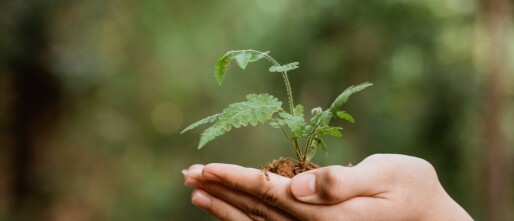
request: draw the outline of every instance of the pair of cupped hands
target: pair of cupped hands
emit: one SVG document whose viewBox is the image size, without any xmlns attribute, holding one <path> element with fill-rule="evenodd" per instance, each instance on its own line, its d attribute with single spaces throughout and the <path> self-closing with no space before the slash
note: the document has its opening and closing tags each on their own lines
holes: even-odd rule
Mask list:
<svg viewBox="0 0 514 221">
<path fill-rule="evenodd" d="M 465 210 L 456 203 L 446 192 L 440 183 L 435 170 L 431 164 L 424 160 L 419 158 L 395 154 L 376 154 L 368 157 L 353 167 L 335 166 L 324 167 L 302 173 L 297 175 L 291 179 L 270 173 L 268 181 L 262 171 L 258 169 L 241 167 L 236 165 L 215 163 L 206 165 L 193 165 L 183 172 L 186 186 L 194 187 L 191 199 L 194 205 L 206 211 L 219 219 L 232 221 L 259 220 L 326 220 L 330 221 L 345 220 L 472 220 Z"/>
</svg>

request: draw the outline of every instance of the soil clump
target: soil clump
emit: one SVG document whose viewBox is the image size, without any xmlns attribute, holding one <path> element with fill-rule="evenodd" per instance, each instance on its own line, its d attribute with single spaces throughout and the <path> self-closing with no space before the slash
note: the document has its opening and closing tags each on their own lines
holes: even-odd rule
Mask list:
<svg viewBox="0 0 514 221">
<path fill-rule="evenodd" d="M 261 168 L 266 176 L 266 177 L 269 181 L 268 171 L 285 177 L 291 178 L 300 173 L 314 169 L 319 168 L 319 166 L 310 162 L 299 162 L 295 163 L 293 160 L 281 157 L 277 160 L 274 160 L 271 162 L 264 164 Z"/>
</svg>

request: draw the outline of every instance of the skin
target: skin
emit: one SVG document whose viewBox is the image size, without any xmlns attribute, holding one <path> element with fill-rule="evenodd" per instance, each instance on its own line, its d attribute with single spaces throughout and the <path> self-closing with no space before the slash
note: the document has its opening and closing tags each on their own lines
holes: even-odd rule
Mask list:
<svg viewBox="0 0 514 221">
<path fill-rule="evenodd" d="M 300 174 L 291 179 L 270 173 L 270 181 L 267 181 L 261 170 L 226 164 L 193 165 L 188 170 L 184 170 L 185 185 L 196 188 L 192 194 L 192 203 L 221 220 L 237 221 L 252 220 L 396 220 L 464 220 L 474 220 L 446 192 L 438 180 L 437 175 L 431 164 L 420 158 L 394 154 L 376 154 L 366 158 L 360 163 L 354 167 L 330 166 L 321 168 Z"/>
</svg>

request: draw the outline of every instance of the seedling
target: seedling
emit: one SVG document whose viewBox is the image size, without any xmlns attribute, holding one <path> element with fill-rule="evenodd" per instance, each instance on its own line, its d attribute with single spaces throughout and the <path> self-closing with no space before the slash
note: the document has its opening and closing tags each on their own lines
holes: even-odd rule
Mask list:
<svg viewBox="0 0 514 221">
<path fill-rule="evenodd" d="M 354 123 L 353 117 L 341 109 L 342 105 L 346 103 L 351 95 L 373 85 L 369 82 L 350 87 L 343 91 L 326 110 L 316 107 L 311 110 L 312 118 L 307 122 L 304 117 L 304 109 L 302 105 L 294 105 L 292 92 L 287 72 L 297 68 L 299 63 L 295 62 L 283 65 L 280 64 L 266 52 L 251 50 L 237 50 L 228 52 L 219 57 L 215 66 L 215 79 L 220 86 L 230 66 L 230 60 L 235 60 L 238 66 L 244 70 L 249 63 L 258 61 L 262 59 L 269 61 L 273 65 L 269 68 L 269 72 L 278 72 L 282 74 L 287 93 L 289 106 L 288 110 L 282 109 L 282 102 L 273 96 L 266 93 L 258 94 L 250 94 L 246 96 L 247 101 L 231 104 L 220 113 L 208 117 L 194 123 L 185 128 L 181 134 L 203 124 L 213 124 L 201 134 L 198 150 L 202 148 L 209 142 L 234 128 L 251 125 L 266 124 L 281 131 L 295 152 L 297 160 L 296 164 L 284 158 L 277 160 L 264 166 L 264 170 L 291 177 L 301 172 L 318 167 L 310 162 L 318 149 L 328 151 L 323 139 L 326 135 L 340 137 L 342 128 L 329 125 L 333 118 L 339 118 Z M 284 170 L 276 167 L 283 167 L 285 163 L 289 168 Z"/>
</svg>

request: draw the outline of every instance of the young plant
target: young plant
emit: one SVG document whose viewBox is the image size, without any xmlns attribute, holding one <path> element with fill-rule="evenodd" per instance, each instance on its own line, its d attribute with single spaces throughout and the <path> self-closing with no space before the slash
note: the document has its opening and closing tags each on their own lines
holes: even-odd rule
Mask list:
<svg viewBox="0 0 514 221">
<path fill-rule="evenodd" d="M 282 109 L 282 102 L 273 96 L 266 93 L 258 94 L 250 94 L 246 96 L 246 101 L 229 105 L 223 112 L 205 118 L 190 125 L 181 132 L 181 134 L 203 124 L 212 123 L 212 126 L 206 129 L 201 135 L 198 147 L 200 149 L 215 138 L 224 134 L 234 128 L 238 128 L 242 126 L 262 124 L 266 123 L 272 127 L 280 130 L 294 150 L 299 163 L 304 164 L 309 162 L 315 154 L 317 149 L 321 149 L 326 152 L 327 148 L 323 140 L 326 135 L 340 137 L 342 128 L 329 125 L 333 118 L 339 118 L 354 123 L 353 117 L 341 109 L 342 105 L 347 102 L 351 95 L 364 89 L 372 85 L 371 83 L 365 83 L 350 87 L 343 91 L 335 100 L 330 107 L 325 110 L 319 107 L 313 108 L 311 112 L 312 118 L 307 122 L 304 117 L 304 110 L 302 105 L 294 105 L 291 87 L 288 77 L 287 72 L 297 68 L 299 63 L 297 62 L 281 65 L 266 52 L 262 52 L 253 50 L 237 50 L 235 51 L 230 51 L 220 56 L 215 66 L 215 78 L 218 84 L 221 85 L 230 66 L 230 60 L 235 60 L 238 66 L 244 70 L 249 63 L 258 61 L 264 59 L 272 63 L 268 71 L 281 73 L 284 81 L 287 93 L 289 106 L 288 110 Z"/>
</svg>

